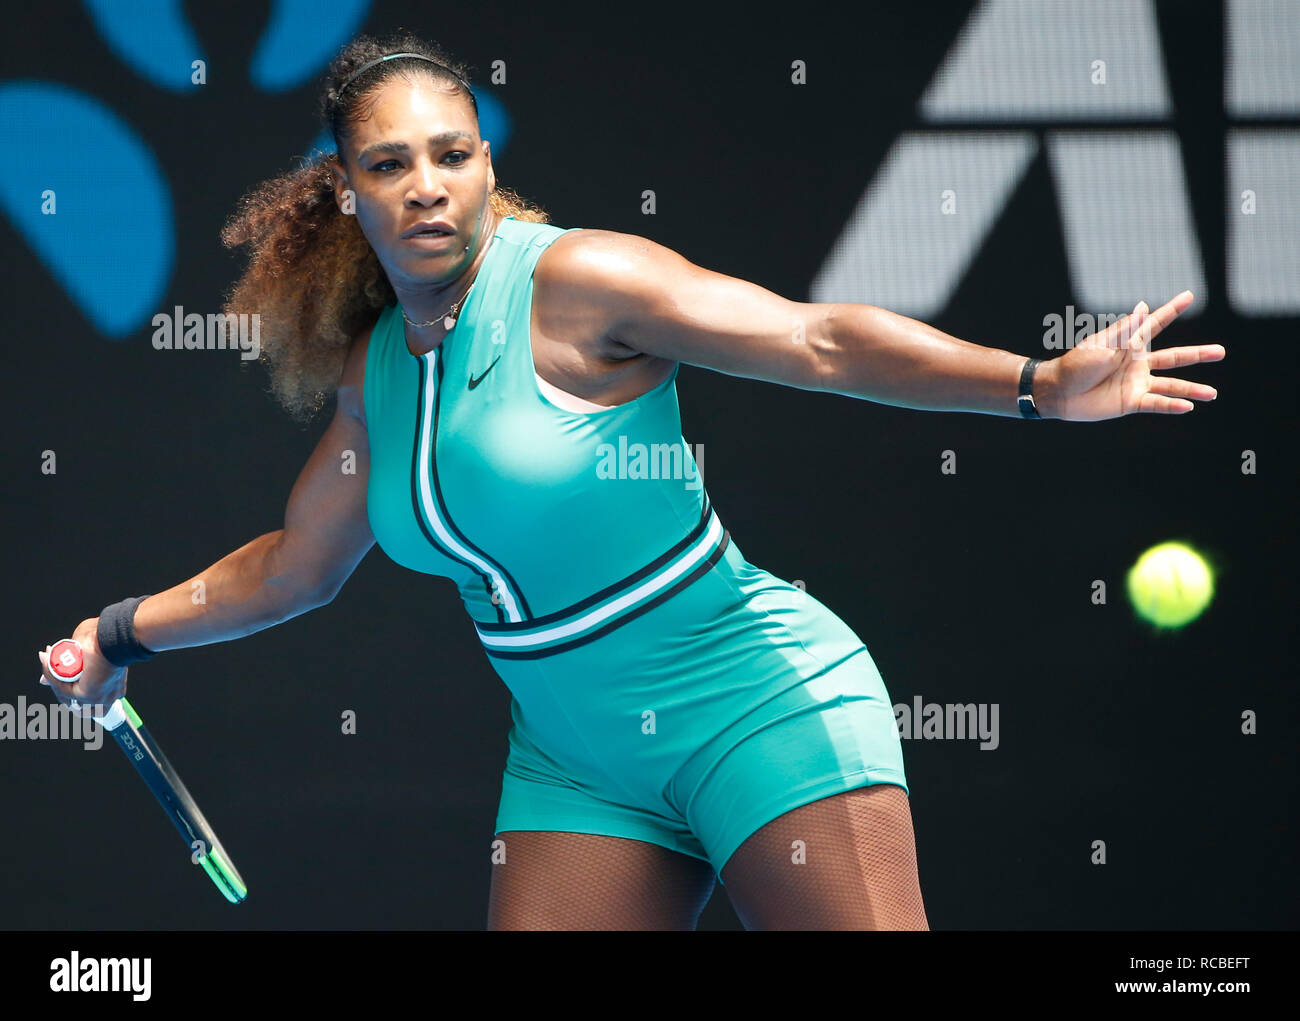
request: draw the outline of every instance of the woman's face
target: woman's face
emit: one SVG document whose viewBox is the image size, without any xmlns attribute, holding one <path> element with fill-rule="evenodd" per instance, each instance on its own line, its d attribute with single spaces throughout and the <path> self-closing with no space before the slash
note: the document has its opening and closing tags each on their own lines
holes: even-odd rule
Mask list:
<svg viewBox="0 0 1300 1021">
<path fill-rule="evenodd" d="M 412 287 L 455 280 L 472 263 L 488 230 L 496 229 L 487 196 L 496 187 L 488 142 L 480 140 L 471 103 L 460 95 L 431 86 L 427 79 L 418 78 L 414 85 L 399 76 L 371 98 L 371 115 L 353 126 L 353 136 L 345 142 L 344 174 L 334 171 L 336 197 L 345 211 L 346 189 L 355 192 L 354 211 L 361 228 L 395 287 Z M 451 235 L 413 235 L 422 221 L 441 221 Z"/>
</svg>

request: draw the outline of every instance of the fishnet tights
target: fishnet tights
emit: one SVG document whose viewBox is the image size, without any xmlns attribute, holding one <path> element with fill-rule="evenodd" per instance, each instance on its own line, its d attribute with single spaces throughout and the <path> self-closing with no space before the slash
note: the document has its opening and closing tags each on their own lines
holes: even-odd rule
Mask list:
<svg viewBox="0 0 1300 1021">
<path fill-rule="evenodd" d="M 733 909 L 746 929 L 929 929 L 919 885 L 909 801 L 901 786 L 877 784 L 825 798 L 785 813 L 750 836 L 726 863 L 722 875 Z M 505 863 L 493 864 L 488 929 L 620 929 L 693 930 L 715 884 L 713 869 L 703 861 L 645 842 L 601 835 L 547 831 L 510 831 L 497 835 L 505 844 Z"/>
<path fill-rule="evenodd" d="M 919 884 L 909 799 L 903 788 L 892 784 L 875 784 L 816 801 L 793 810 L 767 824 L 745 841 L 724 867 L 722 877 L 738 917 L 747 929 L 812 929 L 929 930 Z"/>
<path fill-rule="evenodd" d="M 505 845 L 505 861 L 493 866 L 488 918 L 488 930 L 693 930 L 716 882 L 712 867 L 706 862 L 650 843 L 617 837 L 556 831 L 507 831 L 496 835 Z"/>
</svg>

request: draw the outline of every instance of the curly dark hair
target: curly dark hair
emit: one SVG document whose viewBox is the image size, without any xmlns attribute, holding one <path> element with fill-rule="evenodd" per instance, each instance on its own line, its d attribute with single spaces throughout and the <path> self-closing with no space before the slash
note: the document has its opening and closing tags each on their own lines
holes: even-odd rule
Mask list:
<svg viewBox="0 0 1300 1021">
<path fill-rule="evenodd" d="M 222 306 L 226 314 L 260 314 L 260 360 L 270 369 L 272 395 L 297 422 L 309 422 L 335 391 L 353 338 L 384 307 L 397 299 L 379 260 L 353 216 L 342 215 L 335 198 L 331 170 L 356 124 L 368 117 L 381 86 L 400 76 L 414 83 L 420 75 L 434 88 L 466 97 L 478 121 L 477 101 L 469 85 L 469 69 L 441 48 L 402 30 L 383 39 L 361 35 L 343 47 L 327 69 L 318 113 L 334 137 L 336 152 L 259 184 L 243 195 L 220 235 L 226 248 L 249 245 L 249 263 Z M 493 212 L 527 222 L 550 222 L 547 212 L 499 184 L 488 198 Z M 340 94 L 341 87 L 358 68 L 385 55 L 398 52 L 417 53 L 439 62 L 401 57 L 385 61 L 365 71 Z"/>
</svg>

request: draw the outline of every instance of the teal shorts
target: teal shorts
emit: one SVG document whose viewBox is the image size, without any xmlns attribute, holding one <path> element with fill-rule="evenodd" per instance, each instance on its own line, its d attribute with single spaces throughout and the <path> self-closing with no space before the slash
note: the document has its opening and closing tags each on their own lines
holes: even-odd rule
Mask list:
<svg viewBox="0 0 1300 1021">
<path fill-rule="evenodd" d="M 812 676 L 789 676 L 786 682 L 766 685 L 772 694 L 713 734 L 692 717 L 693 732 L 708 735 L 682 754 L 690 739 L 678 731 L 670 734 L 677 758 L 660 754 L 659 730 L 647 732 L 644 718 L 620 754 L 607 754 L 603 770 L 588 756 L 579 761 L 559 747 L 545 749 L 530 738 L 527 718 L 516 701 L 511 704 L 514 717 L 495 828 L 498 833 L 515 830 L 558 831 L 606 835 L 649 842 L 710 863 L 718 877 L 738 847 L 759 828 L 792 809 L 826 797 L 868 785 L 887 783 L 907 789 L 899 734 L 891 702 L 880 672 L 865 646 L 860 645 Z M 672 721 L 656 720 L 656 728 L 672 729 Z"/>
</svg>

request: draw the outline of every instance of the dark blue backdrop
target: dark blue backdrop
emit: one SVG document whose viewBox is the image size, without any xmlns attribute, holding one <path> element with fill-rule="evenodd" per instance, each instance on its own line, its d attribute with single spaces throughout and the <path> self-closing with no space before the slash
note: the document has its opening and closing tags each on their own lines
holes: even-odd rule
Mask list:
<svg viewBox="0 0 1300 1021">
<path fill-rule="evenodd" d="M 217 238 L 239 194 L 316 143 L 315 92 L 324 61 L 357 26 L 376 34 L 407 26 L 476 65 L 500 180 L 547 207 L 554 223 L 640 233 L 707 267 L 807 301 L 811 283 L 897 137 L 925 127 L 917 102 L 972 11 L 971 3 L 807 7 L 797 20 L 563 5 L 378 3 L 320 4 L 279 43 L 270 3 L 182 5 L 190 25 L 120 23 L 95 4 L 45 4 L 9 14 L 0 85 L 0 235 L 9 323 L 8 545 L 2 701 L 42 698 L 34 652 L 117 598 L 169 588 L 282 522 L 286 497 L 326 421 L 299 429 L 265 395 L 266 373 L 229 352 L 156 352 L 148 319 L 158 310 L 215 311 L 241 264 Z M 1158 344 L 1225 343 L 1227 360 L 1186 373 L 1219 388 L 1220 398 L 1182 417 L 1139 416 L 1091 425 L 911 411 L 682 367 L 678 383 L 686 441 L 704 446 L 709 495 L 746 557 L 825 601 L 867 642 L 896 701 L 998 705 L 999 747 L 968 740 L 904 741 L 922 885 L 934 929 L 1289 928 L 1296 926 L 1293 602 L 1296 314 L 1248 318 L 1227 300 L 1225 143 L 1223 11 L 1217 3 L 1154 6 L 1192 216 L 1205 272 L 1204 304 L 1161 337 Z M 131 671 L 131 694 L 238 863 L 252 894 L 238 910 L 216 897 L 112 742 L 92 753 L 71 742 L 0 740 L 0 928 L 482 928 L 490 878 L 489 847 L 506 747 L 508 695 L 490 668 L 450 583 L 405 572 L 374 548 L 332 605 L 240 641 L 167 653 Z M 1041 355 L 1044 317 L 1076 300 L 1051 166 L 1040 147 L 950 298 L 927 321 L 966 340 Z M 1175 537 L 1198 545 L 1220 565 L 1219 593 L 1204 617 L 1180 633 L 1157 635 L 1135 619 L 1123 596 L 1123 573 L 1145 547 Z M 56 180 L 62 217 L 90 217 L 77 234 L 58 236 L 31 211 Z M 738 927 L 719 890 L 700 928 Z M 207 85 L 175 79 L 196 48 L 207 63 Z M 382 651 L 396 648 L 422 665 L 400 670 Z M 942 451 L 957 451 L 958 474 L 940 473 Z M 1300 116 L 1282 113 L 1270 125 L 1300 132 Z M 806 61 L 807 85 L 791 84 L 791 61 Z M 494 60 L 506 61 L 507 83 L 487 82 Z M 357 734 L 339 733 L 345 709 L 357 712 Z M 1105 606 L 1090 601 L 1095 578 L 1109 586 Z M 57 452 L 57 474 L 40 471 L 45 450 Z M 1258 734 L 1242 734 L 1244 712 L 1258 714 Z M 643 190 L 656 191 L 657 213 L 642 213 Z M 1242 473 L 1245 450 L 1256 452 L 1258 473 Z"/>
</svg>

